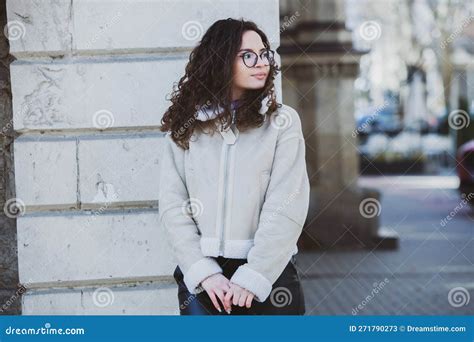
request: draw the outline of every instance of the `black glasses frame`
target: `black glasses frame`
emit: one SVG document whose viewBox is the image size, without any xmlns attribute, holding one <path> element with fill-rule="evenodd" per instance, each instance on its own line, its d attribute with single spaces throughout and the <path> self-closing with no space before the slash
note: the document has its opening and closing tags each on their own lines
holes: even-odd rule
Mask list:
<svg viewBox="0 0 474 342">
<path fill-rule="evenodd" d="M 268 64 L 265 65 L 270 65 L 274 64 L 275 60 L 274 59 L 274 55 L 275 51 L 270 49 L 265 49 L 258 55 L 253 51 L 245 51 L 238 57 L 241 57 L 244 64 L 245 65 L 250 68 L 254 67 L 258 62 L 258 60 L 259 56 L 261 60 L 265 62 L 262 56 L 263 56 L 264 53 L 268 53 Z M 254 56 L 254 62 L 252 65 L 248 65 L 244 57 L 247 53 L 253 54 Z"/>
</svg>

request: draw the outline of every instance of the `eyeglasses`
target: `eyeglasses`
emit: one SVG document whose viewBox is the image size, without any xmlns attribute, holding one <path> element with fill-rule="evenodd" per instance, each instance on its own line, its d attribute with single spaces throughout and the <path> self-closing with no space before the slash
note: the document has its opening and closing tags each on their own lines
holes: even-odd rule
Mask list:
<svg viewBox="0 0 474 342">
<path fill-rule="evenodd" d="M 258 56 L 255 52 L 251 51 L 247 51 L 240 55 L 238 56 L 242 58 L 242 59 L 245 65 L 250 68 L 255 66 L 256 65 L 258 60 Z M 266 65 L 270 65 L 274 63 L 274 51 L 269 49 L 265 49 L 267 50 L 263 50 L 260 54 L 260 57 L 262 60 Z"/>
</svg>

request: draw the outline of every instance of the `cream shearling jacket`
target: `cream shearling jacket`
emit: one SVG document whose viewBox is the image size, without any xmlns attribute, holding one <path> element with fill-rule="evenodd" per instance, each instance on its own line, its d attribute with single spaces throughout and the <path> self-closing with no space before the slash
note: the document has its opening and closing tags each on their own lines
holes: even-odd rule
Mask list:
<svg viewBox="0 0 474 342">
<path fill-rule="evenodd" d="M 209 276 L 224 271 L 213 257 L 242 258 L 248 260 L 233 274 L 230 281 L 254 293 L 257 301 L 264 302 L 271 292 L 273 284 L 281 274 L 289 261 L 298 251 L 296 244 L 301 233 L 308 212 L 310 188 L 305 159 L 305 143 L 298 113 L 291 107 L 283 104 L 259 127 L 240 133 L 234 123 L 225 131 L 220 123 L 214 135 L 196 133 L 191 137 L 188 150 L 183 150 L 172 141 L 169 131 L 165 136 L 162 153 L 159 193 L 159 220 L 164 227 L 175 257 L 184 275 L 184 281 L 191 294 L 202 292 L 201 281 Z M 195 119 L 203 121 L 212 118 L 221 112 L 221 108 L 202 107 L 195 113 Z M 265 98 L 259 111 L 262 115 L 267 111 Z"/>
</svg>

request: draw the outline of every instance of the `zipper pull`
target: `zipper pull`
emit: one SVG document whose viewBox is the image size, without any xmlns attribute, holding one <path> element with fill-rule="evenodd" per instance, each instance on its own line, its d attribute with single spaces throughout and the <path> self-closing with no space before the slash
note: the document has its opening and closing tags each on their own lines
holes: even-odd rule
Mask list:
<svg viewBox="0 0 474 342">
<path fill-rule="evenodd" d="M 226 144 L 232 145 L 234 144 L 236 140 L 236 136 L 231 128 L 227 129 L 229 130 L 223 131 L 221 132 L 221 136 L 222 134 L 224 140 Z"/>
<path fill-rule="evenodd" d="M 224 130 L 223 128 L 220 129 L 220 133 L 222 136 L 226 144 L 231 145 L 232 145 L 236 142 L 238 134 L 238 132 L 236 133 L 233 128 L 235 123 L 235 109 L 232 113 L 232 121 L 230 127 Z"/>
</svg>

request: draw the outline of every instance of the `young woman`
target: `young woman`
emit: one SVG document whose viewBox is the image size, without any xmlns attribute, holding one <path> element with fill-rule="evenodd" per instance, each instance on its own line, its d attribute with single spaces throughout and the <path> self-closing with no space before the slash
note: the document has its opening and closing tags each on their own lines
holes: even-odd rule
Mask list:
<svg viewBox="0 0 474 342">
<path fill-rule="evenodd" d="M 266 35 L 251 21 L 229 19 L 216 21 L 207 31 L 198 45 L 191 53 L 185 72 L 171 98 L 172 104 L 163 116 L 161 130 L 166 133 L 162 148 L 159 203 L 159 219 L 165 228 L 178 264 L 174 272 L 174 277 L 178 285 L 178 297 L 181 315 L 201 314 L 206 315 L 222 314 L 299 315 L 306 313 L 299 273 L 295 267 L 296 244 L 306 219 L 309 203 L 309 183 L 305 159 L 305 145 L 298 113 L 292 107 L 276 103 L 273 80 L 280 70 L 276 63 Z"/>
</svg>

